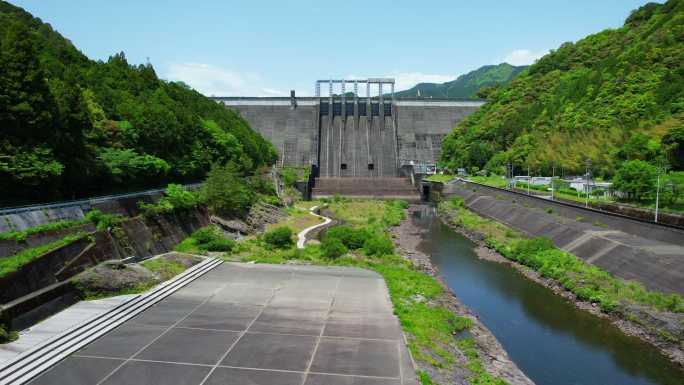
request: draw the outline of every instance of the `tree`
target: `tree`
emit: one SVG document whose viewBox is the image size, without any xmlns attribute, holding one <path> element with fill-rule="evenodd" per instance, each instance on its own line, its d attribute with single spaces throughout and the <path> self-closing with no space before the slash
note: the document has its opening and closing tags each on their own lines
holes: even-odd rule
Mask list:
<svg viewBox="0 0 684 385">
<path fill-rule="evenodd" d="M 12 22 L 0 40 L 0 124 L 3 130 L 3 136 L 15 142 L 40 142 L 48 140 L 53 130 L 54 117 L 57 113 L 55 104 L 46 81 L 46 76 L 40 63 L 33 36 L 25 25 L 19 22 Z"/>
<path fill-rule="evenodd" d="M 651 194 L 655 192 L 656 184 L 657 171 L 656 167 L 649 163 L 641 160 L 625 161 L 617 171 L 613 180 L 614 188 L 628 195 L 628 198 L 638 201 L 644 200 Z"/>
<path fill-rule="evenodd" d="M 684 124 L 681 124 L 673 128 L 665 135 L 663 137 L 661 142 L 664 147 L 668 157 L 669 162 L 674 170 L 684 170 Z"/>
<path fill-rule="evenodd" d="M 232 164 L 222 166 L 218 165 L 213 166 L 206 179 L 201 193 L 203 199 L 211 211 L 216 214 L 229 217 L 244 216 L 249 209 L 255 198 L 255 195 L 236 171 L 236 166 Z"/>
</svg>

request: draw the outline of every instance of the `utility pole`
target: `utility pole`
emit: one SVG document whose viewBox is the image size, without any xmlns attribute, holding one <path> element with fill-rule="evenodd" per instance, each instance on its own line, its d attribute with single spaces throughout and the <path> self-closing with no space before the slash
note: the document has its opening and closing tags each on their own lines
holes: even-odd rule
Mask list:
<svg viewBox="0 0 684 385">
<path fill-rule="evenodd" d="M 589 199 L 589 194 L 590 188 L 589 184 L 591 168 L 591 159 L 587 158 L 586 161 L 586 167 L 585 182 L 586 180 L 585 187 L 585 195 L 586 193 L 585 200 L 585 207 L 588 207 Z"/>
<path fill-rule="evenodd" d="M 657 184 L 656 195 L 655 212 L 655 216 L 654 220 L 657 224 L 658 220 L 659 204 L 659 198 L 660 182 L 661 174 L 664 170 L 666 168 L 662 164 L 658 166 L 657 171 Z"/>
<path fill-rule="evenodd" d="M 555 174 L 555 163 L 553 163 L 552 165 L 552 169 L 551 188 L 551 200 L 554 200 L 554 194 L 555 188 L 554 184 Z"/>
</svg>

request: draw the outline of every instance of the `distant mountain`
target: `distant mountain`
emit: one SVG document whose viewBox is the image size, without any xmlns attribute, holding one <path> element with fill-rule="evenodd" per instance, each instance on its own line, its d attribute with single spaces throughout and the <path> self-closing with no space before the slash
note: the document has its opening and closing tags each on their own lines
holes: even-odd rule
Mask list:
<svg viewBox="0 0 684 385">
<path fill-rule="evenodd" d="M 420 83 L 412 88 L 407 90 L 395 93 L 395 97 L 405 97 L 460 98 L 475 98 L 477 93 L 481 88 L 502 85 L 509 83 L 516 75 L 528 66 L 514 66 L 507 63 L 502 63 L 497 65 L 487 65 L 479 68 L 466 74 L 459 76 L 456 80 L 440 84 L 434 83 Z"/>
</svg>

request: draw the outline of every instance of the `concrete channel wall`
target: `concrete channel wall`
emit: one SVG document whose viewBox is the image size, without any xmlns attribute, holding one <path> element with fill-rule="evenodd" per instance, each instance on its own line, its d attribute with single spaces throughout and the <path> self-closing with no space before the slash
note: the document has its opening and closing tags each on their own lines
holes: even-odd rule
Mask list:
<svg viewBox="0 0 684 385">
<path fill-rule="evenodd" d="M 551 239 L 556 246 L 623 279 L 638 281 L 648 288 L 665 292 L 674 292 L 684 295 L 684 232 L 678 230 L 618 217 L 602 213 L 569 206 L 539 198 L 530 197 L 466 182 L 443 185 L 442 194 L 446 196 L 455 194 L 464 198 L 466 207 L 486 217 L 492 218 L 528 235 L 535 237 L 541 236 Z"/>
</svg>

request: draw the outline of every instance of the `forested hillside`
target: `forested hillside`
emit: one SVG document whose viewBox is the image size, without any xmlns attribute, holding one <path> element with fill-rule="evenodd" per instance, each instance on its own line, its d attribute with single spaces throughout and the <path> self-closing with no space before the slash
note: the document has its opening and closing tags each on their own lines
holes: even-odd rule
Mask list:
<svg viewBox="0 0 684 385">
<path fill-rule="evenodd" d="M 274 161 L 277 156 L 274 147 L 254 131 L 235 113 L 210 100 L 181 83 L 160 80 L 151 65 L 130 65 L 122 52 L 111 56 L 106 62 L 90 60 L 51 27 L 17 7 L 0 0 L 0 182 L 0 203 L 11 204 L 43 200 L 57 200 L 161 185 L 173 181 L 193 181 L 203 177 L 214 163 L 231 163 L 244 174 Z"/>
<path fill-rule="evenodd" d="M 394 96 L 401 97 L 418 97 L 445 98 L 475 98 L 483 96 L 491 92 L 493 88 L 509 83 L 516 75 L 528 66 L 513 66 L 507 63 L 502 63 L 497 65 L 487 65 L 479 68 L 466 74 L 459 76 L 456 80 L 440 84 L 434 83 L 421 83 L 408 90 L 397 92 Z M 478 95 L 479 90 L 483 90 L 482 94 Z"/>
<path fill-rule="evenodd" d="M 670 0 L 663 4 L 650 3 L 633 12 L 621 28 L 607 30 L 587 37 L 575 43 L 565 43 L 514 78 L 511 83 L 489 94 L 485 105 L 456 127 L 443 143 L 442 164 L 451 167 L 486 168 L 491 171 L 504 173 L 506 162 L 512 162 L 524 174 L 529 164 L 533 171 L 550 173 L 552 167 L 563 168 L 565 173 L 583 173 L 586 159 L 592 160 L 594 172 L 609 177 L 625 165 L 651 171 L 656 164 L 669 164 L 671 169 L 684 169 L 684 0 Z"/>
</svg>

